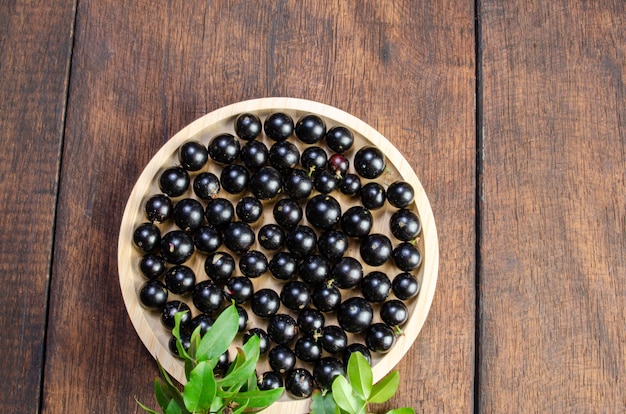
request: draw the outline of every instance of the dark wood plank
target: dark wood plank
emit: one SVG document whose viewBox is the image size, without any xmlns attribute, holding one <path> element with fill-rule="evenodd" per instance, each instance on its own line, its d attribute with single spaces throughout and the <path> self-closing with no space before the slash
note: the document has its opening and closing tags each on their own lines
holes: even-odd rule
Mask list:
<svg viewBox="0 0 626 414">
<path fill-rule="evenodd" d="M 473 2 L 426 6 L 408 1 L 378 3 L 364 2 L 351 7 L 342 2 L 286 2 L 250 7 L 249 2 L 186 2 L 156 6 L 152 3 L 103 1 L 79 3 L 62 177 L 54 273 L 51 288 L 51 311 L 44 407 L 46 412 L 129 412 L 137 409 L 134 396 L 155 406 L 151 388 L 157 367 L 134 332 L 123 307 L 117 278 L 116 257 L 118 226 L 127 197 L 140 172 L 160 146 L 185 124 L 223 105 L 250 98 L 285 95 L 316 100 L 339 107 L 368 122 L 390 139 L 410 160 L 430 196 L 440 231 L 441 255 L 440 282 L 431 314 L 412 351 L 398 367 L 403 378 L 400 392 L 388 406 L 411 405 L 424 412 L 468 412 L 473 404 L 474 288 L 473 228 L 474 214 L 474 111 Z"/>
<path fill-rule="evenodd" d="M 52 250 L 53 229 L 65 103 L 73 25 L 73 1 L 56 2 L 54 6 L 43 3 L 33 4 L 22 0 L 0 4 L 0 140 L 4 148 L 0 152 L 0 204 L 3 208 L 3 217 L 0 234 L 0 272 L 2 276 L 2 291 L 0 303 L 0 347 L 2 351 L 2 363 L 0 367 L 0 412 L 14 412 L 17 406 L 21 412 L 36 412 L 39 405 L 41 374 L 43 366 L 47 302 Z"/>
<path fill-rule="evenodd" d="M 626 411 L 624 331 L 626 286 L 626 262 L 624 186 L 626 175 L 626 88 L 623 80 L 626 68 L 626 2 L 618 1 L 564 3 L 545 1 L 481 2 L 483 163 L 481 202 L 480 364 L 479 407 L 481 412 L 529 412 L 622 412 Z"/>
</svg>

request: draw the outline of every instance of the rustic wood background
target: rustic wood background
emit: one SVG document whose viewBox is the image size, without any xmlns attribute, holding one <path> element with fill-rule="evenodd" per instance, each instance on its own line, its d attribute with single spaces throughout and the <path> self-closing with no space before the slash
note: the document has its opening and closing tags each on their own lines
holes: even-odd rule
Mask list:
<svg viewBox="0 0 626 414">
<path fill-rule="evenodd" d="M 157 367 L 132 328 L 121 299 L 116 262 L 119 223 L 127 197 L 142 168 L 171 135 L 201 115 L 233 102 L 267 96 L 289 96 L 319 101 L 352 113 L 384 134 L 411 163 L 430 198 L 438 228 L 441 255 L 438 286 L 431 313 L 411 352 L 398 366 L 403 382 L 394 400 L 379 409 L 408 405 L 423 413 L 512 412 L 625 412 L 626 404 L 626 4 L 623 0 L 558 2 L 545 0 L 409 1 L 171 1 L 0 1 L 0 194 L 5 213 L 0 234 L 2 283 L 0 309 L 0 412 L 89 413 L 140 413 L 134 397 L 153 405 L 152 384 Z"/>
</svg>

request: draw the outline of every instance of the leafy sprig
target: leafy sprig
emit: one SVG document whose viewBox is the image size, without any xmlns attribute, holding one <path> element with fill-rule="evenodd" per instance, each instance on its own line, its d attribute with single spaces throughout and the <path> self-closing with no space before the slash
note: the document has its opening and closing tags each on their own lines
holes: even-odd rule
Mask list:
<svg viewBox="0 0 626 414">
<path fill-rule="evenodd" d="M 383 403 L 389 400 L 397 391 L 399 384 L 399 371 L 393 371 L 388 374 L 377 383 L 373 383 L 373 374 L 370 365 L 362 354 L 355 352 L 349 358 L 347 369 L 347 376 L 339 375 L 333 381 L 330 392 L 323 394 L 318 391 L 313 394 L 311 406 L 311 414 L 368 414 L 368 403 Z M 390 410 L 385 414 L 414 414 L 414 410 L 408 407 Z"/>
<path fill-rule="evenodd" d="M 181 340 L 180 323 L 183 313 L 175 314 L 175 326 L 172 332 L 176 340 L 177 351 L 184 362 L 186 382 L 181 391 L 157 360 L 160 377 L 155 379 L 154 387 L 155 397 L 164 414 L 202 414 L 227 412 L 236 414 L 259 411 L 274 403 L 283 393 L 283 387 L 270 390 L 259 390 L 255 370 L 260 354 L 260 340 L 256 335 L 250 338 L 241 348 L 237 348 L 235 358 L 224 375 L 220 377 L 215 377 L 214 370 L 222 354 L 227 352 L 238 331 L 238 314 L 235 305 L 233 305 L 226 308 L 218 317 L 211 328 L 202 337 L 199 327 L 191 334 L 189 349 L 184 349 Z M 138 405 L 148 413 L 160 414 L 138 401 Z"/>
</svg>

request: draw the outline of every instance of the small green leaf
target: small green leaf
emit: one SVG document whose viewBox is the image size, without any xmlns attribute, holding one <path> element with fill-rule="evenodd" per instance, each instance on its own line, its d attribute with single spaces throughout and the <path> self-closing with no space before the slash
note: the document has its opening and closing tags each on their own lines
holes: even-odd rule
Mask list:
<svg viewBox="0 0 626 414">
<path fill-rule="evenodd" d="M 332 395 L 335 402 L 339 407 L 340 409 L 350 413 L 356 413 L 360 411 L 361 405 L 357 399 L 353 394 L 353 390 L 348 381 L 345 377 L 340 375 L 335 378 L 332 384 Z"/>
<path fill-rule="evenodd" d="M 151 414 L 159 414 L 158 412 L 153 410 L 140 402 L 140 401 L 135 398 L 136 403 L 145 411 Z"/>
<path fill-rule="evenodd" d="M 195 412 L 209 409 L 216 393 L 216 383 L 213 372 L 209 365 L 206 361 L 202 361 L 192 370 L 189 380 L 185 385 L 183 397 L 185 406 L 189 411 Z"/>
<path fill-rule="evenodd" d="M 373 386 L 368 402 L 375 403 L 381 403 L 385 402 L 391 398 L 396 392 L 399 385 L 399 375 L 398 371 L 393 371 L 390 373 Z"/>
<path fill-rule="evenodd" d="M 363 355 L 359 351 L 351 354 L 348 363 L 347 372 L 350 383 L 354 391 L 358 396 L 367 401 L 371 393 L 373 385 L 373 376 L 371 367 Z"/>
<path fill-rule="evenodd" d="M 324 396 L 320 391 L 316 391 L 312 396 L 312 401 L 310 406 L 311 412 L 310 414 L 339 414 L 340 411 L 333 398 L 331 393 L 326 393 Z"/>
<path fill-rule="evenodd" d="M 174 314 L 175 321 L 175 325 L 172 330 L 172 334 L 176 339 L 176 347 L 179 355 L 185 360 L 191 359 L 191 357 L 184 348 L 181 342 L 180 329 L 180 323 L 183 316 L 187 311 L 181 311 Z"/>
<path fill-rule="evenodd" d="M 168 386 L 163 383 L 161 379 L 156 378 L 154 384 L 155 396 L 160 407 L 164 410 L 170 402 L 171 398 L 167 394 L 163 388 Z"/>
<path fill-rule="evenodd" d="M 387 412 L 386 414 L 415 414 L 415 412 L 413 408 L 407 407 L 403 407 L 405 408 L 401 408 L 393 409 Z"/>
<path fill-rule="evenodd" d="M 236 384 L 245 384 L 250 376 L 254 374 L 256 366 L 260 353 L 259 342 L 251 340 L 245 345 L 252 343 L 248 350 L 248 357 L 242 349 L 238 349 L 238 353 L 235 362 L 236 364 L 234 369 L 225 375 L 222 379 L 217 382 L 220 387 L 229 387 Z"/>
<path fill-rule="evenodd" d="M 257 390 L 253 391 L 239 392 L 233 399 L 233 401 L 239 404 L 246 402 L 248 407 L 257 408 L 262 408 L 267 407 L 272 404 L 276 401 L 282 396 L 283 392 L 283 387 L 269 390 Z"/>
<path fill-rule="evenodd" d="M 165 414 L 185 414 L 189 413 L 189 412 L 178 404 L 175 400 L 171 400 L 165 410 Z"/>
<path fill-rule="evenodd" d="M 162 366 L 157 359 L 157 364 L 161 375 L 164 380 L 161 385 L 162 385 L 161 389 L 164 395 L 168 400 L 168 405 L 173 399 L 180 406 L 184 406 L 182 394 L 178 388 L 174 384 L 170 377 Z"/>
<path fill-rule="evenodd" d="M 225 407 L 223 400 L 218 396 L 216 396 L 213 401 L 210 408 L 209 412 L 212 413 L 221 413 L 223 408 Z"/>
<path fill-rule="evenodd" d="M 238 313 L 235 306 L 232 305 L 223 310 L 210 329 L 205 334 L 201 340 L 196 352 L 196 359 L 201 360 L 206 360 L 218 357 L 226 351 L 238 333 L 239 319 Z"/>
</svg>

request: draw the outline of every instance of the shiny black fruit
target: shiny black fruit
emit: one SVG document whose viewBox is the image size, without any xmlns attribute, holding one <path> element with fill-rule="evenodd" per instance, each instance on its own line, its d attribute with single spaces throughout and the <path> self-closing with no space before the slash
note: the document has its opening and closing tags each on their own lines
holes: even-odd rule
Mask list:
<svg viewBox="0 0 626 414">
<path fill-rule="evenodd" d="M 286 238 L 286 244 L 287 248 L 296 258 L 301 259 L 313 253 L 316 247 L 317 239 L 316 233 L 314 231 L 311 227 L 303 225 L 298 225 L 288 231 Z"/>
<path fill-rule="evenodd" d="M 393 214 L 390 219 L 389 224 L 390 229 L 393 236 L 402 241 L 410 241 L 415 239 L 421 231 L 421 224 L 417 215 L 411 211 L 406 209 L 400 209 Z"/>
<path fill-rule="evenodd" d="M 318 386 L 323 390 L 327 390 L 331 388 L 332 383 L 335 378 L 340 375 L 345 375 L 344 365 L 336 357 L 326 357 L 319 360 L 315 365 L 313 371 L 313 377 Z"/>
<path fill-rule="evenodd" d="M 392 327 L 401 326 L 405 324 L 408 319 L 408 310 L 406 306 L 402 301 L 395 299 L 383 303 L 380 310 L 380 315 L 383 322 Z"/>
<path fill-rule="evenodd" d="M 339 203 L 336 199 L 329 195 L 320 194 L 313 197 L 306 202 L 305 213 L 307 219 L 311 225 L 318 229 L 325 230 L 330 229 L 338 223 L 341 218 L 341 208 Z"/>
<path fill-rule="evenodd" d="M 220 175 L 221 188 L 231 194 L 239 194 L 248 188 L 248 184 L 250 179 L 250 175 L 247 169 L 243 165 L 237 164 L 231 164 L 224 167 Z"/>
<path fill-rule="evenodd" d="M 333 151 L 337 153 L 343 153 L 350 149 L 354 142 L 354 137 L 351 131 L 345 127 L 341 126 L 337 126 L 330 129 L 325 136 L 325 140 L 328 147 Z"/>
<path fill-rule="evenodd" d="M 259 277 L 267 271 L 268 267 L 268 261 L 266 256 L 261 251 L 255 250 L 250 250 L 241 255 L 239 262 L 239 268 L 243 275 L 251 278 L 255 278 Z"/>
<path fill-rule="evenodd" d="M 348 248 L 348 239 L 345 233 L 334 230 L 327 230 L 319 236 L 317 245 L 319 253 L 327 259 L 333 261 L 342 257 Z"/>
<path fill-rule="evenodd" d="M 175 264 L 182 264 L 191 257 L 194 251 L 194 246 L 192 238 L 185 232 L 178 230 L 172 230 L 161 237 L 160 248 L 161 255 L 168 263 Z"/>
<path fill-rule="evenodd" d="M 269 390 L 279 388 L 283 386 L 283 380 L 281 375 L 273 371 L 268 371 L 261 374 L 258 379 L 257 383 L 259 390 Z"/>
<path fill-rule="evenodd" d="M 223 293 L 225 298 L 230 301 L 234 301 L 238 305 L 248 301 L 252 298 L 254 291 L 252 282 L 247 277 L 241 276 L 231 277 L 225 284 L 223 288 Z"/>
<path fill-rule="evenodd" d="M 312 395 L 314 388 L 314 382 L 313 377 L 309 371 L 303 368 L 296 368 L 288 373 L 285 379 L 285 389 L 293 398 L 300 399 L 308 398 Z"/>
<path fill-rule="evenodd" d="M 165 275 L 164 280 L 166 286 L 171 293 L 183 295 L 192 291 L 195 285 L 196 279 L 195 274 L 190 267 L 183 265 L 177 265 L 168 269 Z"/>
<path fill-rule="evenodd" d="M 159 194 L 151 197 L 146 201 L 145 208 L 145 212 L 147 217 L 150 222 L 162 223 L 167 221 L 172 217 L 173 205 L 172 201 L 167 195 L 163 194 Z"/>
<path fill-rule="evenodd" d="M 389 352 L 395 341 L 394 331 L 387 325 L 383 323 L 375 323 L 368 328 L 365 333 L 365 343 L 368 349 L 375 352 L 384 353 Z"/>
<path fill-rule="evenodd" d="M 345 211 L 340 220 L 340 227 L 346 236 L 360 238 L 368 235 L 373 225 L 373 218 L 371 212 L 366 208 L 362 206 L 353 206 Z"/>
<path fill-rule="evenodd" d="M 346 368 L 351 355 L 356 352 L 360 353 L 366 358 L 367 362 L 371 364 L 371 354 L 368 348 L 364 345 L 360 343 L 352 343 L 343 351 L 342 362 Z"/>
<path fill-rule="evenodd" d="M 193 236 L 193 242 L 196 249 L 203 252 L 207 253 L 211 253 L 216 251 L 220 247 L 222 243 L 222 237 L 221 233 L 217 229 L 212 226 L 202 226 L 194 231 Z"/>
<path fill-rule="evenodd" d="M 275 141 L 283 141 L 289 138 L 294 133 L 294 126 L 293 119 L 288 114 L 277 112 L 278 113 L 273 113 L 266 118 L 263 126 L 265 134 L 271 139 Z"/>
<path fill-rule="evenodd" d="M 385 157 L 379 149 L 375 147 L 367 146 L 358 150 L 354 157 L 354 167 L 358 174 L 363 177 L 369 179 L 373 179 L 379 177 L 384 171 L 386 167 Z"/>
<path fill-rule="evenodd" d="M 380 208 L 384 205 L 386 198 L 386 193 L 384 188 L 379 183 L 375 182 L 370 182 L 364 185 L 363 185 L 360 191 L 360 197 L 362 205 L 366 208 L 370 210 L 375 210 Z"/>
<path fill-rule="evenodd" d="M 279 309 L 281 304 L 279 295 L 273 289 L 263 288 L 254 293 L 251 300 L 251 309 L 256 316 L 263 317 L 270 317 L 276 314 Z"/>
<path fill-rule="evenodd" d="M 241 221 L 227 223 L 223 230 L 223 243 L 228 249 L 241 254 L 246 252 L 255 243 L 255 234 L 254 232 L 248 223 Z"/>
<path fill-rule="evenodd" d="M 263 166 L 252 173 L 249 182 L 249 188 L 255 197 L 261 200 L 269 200 L 277 196 L 282 188 L 282 177 L 279 171 L 273 167 L 269 166 Z"/>
<path fill-rule="evenodd" d="M 393 206 L 397 208 L 404 208 L 414 201 L 414 190 L 411 184 L 404 181 L 396 181 L 388 186 L 386 193 L 388 202 Z"/>
<path fill-rule="evenodd" d="M 168 295 L 168 290 L 164 284 L 156 280 L 149 280 L 144 283 L 140 289 L 139 296 L 140 301 L 143 306 L 150 309 L 160 309 L 167 303 Z"/>
<path fill-rule="evenodd" d="M 202 204 L 197 200 L 193 198 L 185 198 L 176 203 L 173 210 L 173 216 L 175 224 L 182 230 L 187 232 L 195 230 L 203 224 L 205 216 L 205 210 Z"/>
<path fill-rule="evenodd" d="M 133 241 L 135 246 L 140 250 L 144 252 L 150 252 L 155 250 L 159 245 L 161 238 L 161 234 L 159 228 L 155 225 L 151 223 L 141 223 L 135 230 L 133 234 Z"/>
<path fill-rule="evenodd" d="M 294 352 L 297 358 L 305 362 L 314 362 L 319 361 L 322 355 L 323 349 L 321 345 L 318 341 L 313 335 L 308 335 L 298 339 L 294 346 Z"/>
<path fill-rule="evenodd" d="M 334 310 L 338 308 L 341 302 L 341 294 L 340 290 L 336 287 L 328 284 L 324 284 L 314 289 L 312 293 L 312 300 L 313 304 L 319 311 L 324 312 L 329 312 Z"/>
<path fill-rule="evenodd" d="M 300 153 L 297 147 L 292 143 L 288 141 L 281 141 L 272 145 L 269 150 L 269 157 L 268 157 L 270 165 L 282 173 L 284 173 L 298 166 L 300 159 Z"/>
<path fill-rule="evenodd" d="M 243 164 L 251 170 L 255 170 L 262 167 L 267 165 L 269 161 L 269 151 L 267 147 L 263 142 L 254 140 L 249 142 L 248 142 L 241 148 L 240 155 L 240 159 Z"/>
<path fill-rule="evenodd" d="M 295 133 L 297 138 L 301 141 L 307 144 L 314 144 L 323 139 L 326 133 L 326 126 L 323 120 L 316 115 L 308 114 L 299 119 L 295 126 Z"/>
<path fill-rule="evenodd" d="M 166 268 L 165 260 L 159 255 L 155 254 L 148 253 L 142 257 L 139 266 L 140 270 L 145 277 L 149 279 L 156 279 L 160 277 L 165 272 Z"/>
<path fill-rule="evenodd" d="M 392 254 L 392 258 L 395 264 L 400 270 L 405 271 L 410 271 L 417 268 L 421 264 L 421 260 L 422 260 L 420 251 L 412 244 L 408 242 L 403 242 L 398 245 L 393 249 Z"/>
<path fill-rule="evenodd" d="M 218 177 L 214 174 L 210 172 L 202 172 L 196 176 L 193 182 L 193 191 L 200 199 L 205 200 L 209 200 L 215 198 L 218 194 L 221 188 L 220 182 Z"/>
<path fill-rule="evenodd" d="M 211 281 L 205 280 L 196 284 L 192 292 L 192 301 L 194 305 L 200 312 L 210 314 L 220 309 L 224 299 L 222 289 Z"/>
<path fill-rule="evenodd" d="M 303 309 L 307 306 L 311 300 L 311 292 L 307 284 L 301 281 L 290 281 L 283 285 L 280 295 L 280 300 L 285 307 L 291 310 L 295 310 L 295 311 Z"/>
<path fill-rule="evenodd" d="M 390 259 L 393 246 L 388 237 L 383 234 L 374 233 L 363 238 L 359 247 L 361 259 L 367 264 L 371 266 L 380 266 Z"/>
<path fill-rule="evenodd" d="M 304 334 L 316 334 L 320 332 L 323 328 L 325 324 L 325 318 L 321 311 L 311 308 L 306 308 L 301 310 L 298 314 L 297 319 L 297 324 L 300 332 Z"/>
<path fill-rule="evenodd" d="M 331 271 L 331 277 L 337 287 L 344 289 L 349 289 L 359 284 L 363 278 L 363 268 L 360 262 L 355 258 L 344 256 L 336 261 L 332 266 Z"/>
<path fill-rule="evenodd" d="M 205 261 L 204 267 L 206 273 L 209 277 L 212 280 L 216 283 L 223 283 L 231 277 L 235 269 L 235 260 L 228 252 L 218 251 L 208 255 Z"/>
<path fill-rule="evenodd" d="M 257 236 L 259 243 L 264 249 L 269 250 L 277 250 L 283 247 L 286 235 L 284 230 L 280 226 L 276 224 L 271 223 L 263 226 L 258 230 Z"/>
<path fill-rule="evenodd" d="M 324 350 L 332 354 L 340 353 L 344 351 L 348 344 L 347 340 L 347 336 L 345 332 L 341 327 L 333 325 L 328 325 L 323 328 L 320 336 L 319 341 Z"/>
<path fill-rule="evenodd" d="M 231 202 L 225 198 L 214 198 L 207 202 L 205 210 L 205 216 L 209 224 L 213 225 L 217 228 L 221 228 L 227 223 L 231 222 L 235 216 L 235 211 Z"/>
<path fill-rule="evenodd" d="M 374 271 L 367 274 L 363 279 L 361 283 L 361 291 L 364 298 L 368 301 L 374 303 L 382 302 L 386 300 L 391 290 L 391 283 L 388 277 L 385 273 L 378 271 Z"/>
<path fill-rule="evenodd" d="M 172 167 L 165 170 L 161 175 L 159 179 L 159 187 L 162 192 L 171 197 L 176 197 L 180 196 L 186 192 L 190 183 L 190 177 L 187 171 L 181 167 Z"/>
<path fill-rule="evenodd" d="M 268 356 L 268 360 L 269 364 L 273 371 L 282 374 L 292 370 L 295 366 L 296 361 L 296 357 L 293 351 L 288 346 L 284 345 L 278 345 L 269 350 Z"/>
<path fill-rule="evenodd" d="M 188 141 L 181 145 L 178 151 L 178 155 L 179 161 L 182 167 L 189 171 L 198 171 L 205 165 L 208 160 L 208 155 L 207 148 L 201 143 L 197 141 Z"/>
<path fill-rule="evenodd" d="M 280 280 L 290 280 L 296 276 L 297 269 L 298 265 L 298 261 L 294 255 L 288 252 L 280 251 L 275 254 L 270 261 L 268 265 L 268 269 L 273 277 Z"/>
<path fill-rule="evenodd" d="M 273 216 L 276 223 L 285 229 L 290 229 L 294 227 L 302 220 L 303 214 L 301 207 L 296 201 L 286 198 L 284 198 L 275 203 L 273 209 Z"/>
<path fill-rule="evenodd" d="M 236 213 L 240 220 L 247 223 L 253 223 L 257 221 L 262 215 L 263 211 L 263 206 L 260 200 L 255 197 L 248 196 L 240 199 L 237 203 L 235 209 Z"/>
<path fill-rule="evenodd" d="M 398 299 L 405 300 L 409 299 L 416 296 L 419 292 L 419 283 L 415 277 L 411 274 L 407 272 L 403 272 L 395 277 L 392 282 L 392 290 L 395 295 Z"/>
<path fill-rule="evenodd" d="M 339 307 L 337 313 L 337 319 L 341 328 L 347 332 L 357 333 L 362 332 L 370 326 L 373 318 L 373 309 L 369 302 L 363 298 L 359 297 L 353 297 L 345 300 Z"/>
<path fill-rule="evenodd" d="M 236 160 L 239 155 L 240 149 L 239 141 L 232 135 L 227 133 L 223 133 L 212 138 L 208 145 L 208 153 L 211 159 L 220 164 L 230 164 Z"/>
<path fill-rule="evenodd" d="M 244 140 L 249 141 L 256 139 L 260 135 L 262 131 L 262 124 L 258 116 L 254 114 L 248 113 L 243 113 L 236 118 L 234 127 L 236 135 L 240 138 Z"/>
<path fill-rule="evenodd" d="M 267 328 L 267 332 L 270 339 L 277 344 L 284 345 L 289 343 L 294 340 L 298 332 L 296 321 L 290 315 L 284 314 L 276 314 L 270 318 Z"/>
</svg>

